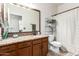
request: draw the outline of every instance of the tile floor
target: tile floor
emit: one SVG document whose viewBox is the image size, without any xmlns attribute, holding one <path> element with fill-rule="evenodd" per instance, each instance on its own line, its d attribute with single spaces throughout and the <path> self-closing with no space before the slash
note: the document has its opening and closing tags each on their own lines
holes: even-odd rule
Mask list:
<svg viewBox="0 0 79 59">
<path fill-rule="evenodd" d="M 64 56 L 68 53 L 66 51 L 65 53 L 60 51 L 60 53 L 56 53 L 50 50 L 49 49 L 47 56 Z"/>
</svg>

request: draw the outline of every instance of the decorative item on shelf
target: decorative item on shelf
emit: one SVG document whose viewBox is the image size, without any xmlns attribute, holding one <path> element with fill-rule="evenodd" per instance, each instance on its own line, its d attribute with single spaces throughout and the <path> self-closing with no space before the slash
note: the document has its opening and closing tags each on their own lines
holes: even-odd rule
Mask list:
<svg viewBox="0 0 79 59">
<path fill-rule="evenodd" d="M 36 24 L 31 24 L 32 26 L 32 31 L 33 35 L 36 35 L 36 31 L 37 33 L 36 28 Z"/>
<path fill-rule="evenodd" d="M 6 32 L 8 31 L 4 32 L 2 36 L 4 40 L 5 39 L 8 38 L 8 32 Z"/>
<path fill-rule="evenodd" d="M 2 27 L 4 31 L 3 30 L 2 38 L 4 39 L 8 38 L 8 27 L 9 29 L 7 19 L 5 22 L 4 20 L 4 24 L 2 21 Z"/>
<path fill-rule="evenodd" d="M 56 31 L 56 20 L 52 19 L 50 20 L 48 20 L 46 21 L 49 28 L 51 29 L 52 33 Z"/>
<path fill-rule="evenodd" d="M 56 22 L 56 20 L 54 19 L 49 20 L 45 21 L 48 23 L 55 24 Z"/>
<path fill-rule="evenodd" d="M 50 17 L 51 18 L 46 18 L 45 24 L 46 32 L 47 35 L 54 35 L 54 41 L 56 41 L 56 27 L 57 23 L 56 19 L 54 19 Z"/>
</svg>

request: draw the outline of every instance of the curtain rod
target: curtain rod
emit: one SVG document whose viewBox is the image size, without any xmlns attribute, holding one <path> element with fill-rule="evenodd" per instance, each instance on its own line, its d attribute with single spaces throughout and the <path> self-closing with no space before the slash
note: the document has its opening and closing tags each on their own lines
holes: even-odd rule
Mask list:
<svg viewBox="0 0 79 59">
<path fill-rule="evenodd" d="M 53 15 L 51 16 L 55 16 L 66 12 L 79 8 L 79 6 L 75 7 L 71 9 L 64 11 Z"/>
</svg>

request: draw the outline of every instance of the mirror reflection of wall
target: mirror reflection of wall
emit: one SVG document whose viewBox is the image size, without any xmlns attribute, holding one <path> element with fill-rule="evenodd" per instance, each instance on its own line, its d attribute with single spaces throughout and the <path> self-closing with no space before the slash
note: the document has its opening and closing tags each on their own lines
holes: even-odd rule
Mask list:
<svg viewBox="0 0 79 59">
<path fill-rule="evenodd" d="M 20 29 L 21 31 L 21 25 L 20 27 L 21 24 L 22 16 L 17 15 L 13 14 L 8 15 L 10 16 L 10 19 L 8 19 L 9 27 L 9 32 L 19 32 Z"/>
</svg>

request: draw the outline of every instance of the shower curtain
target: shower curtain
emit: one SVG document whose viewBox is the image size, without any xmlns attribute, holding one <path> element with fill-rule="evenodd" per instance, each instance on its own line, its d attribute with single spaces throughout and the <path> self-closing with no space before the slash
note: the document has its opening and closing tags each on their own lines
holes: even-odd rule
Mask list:
<svg viewBox="0 0 79 59">
<path fill-rule="evenodd" d="M 76 51 L 77 48 L 76 47 L 77 44 L 79 44 L 79 43 L 77 43 L 77 42 L 79 42 L 79 39 L 78 38 L 79 38 L 79 34 L 78 31 L 79 31 L 79 24 L 78 25 L 79 21 L 78 21 L 79 19 L 78 19 L 78 16 L 79 16 L 79 9 L 75 9 L 58 15 L 53 17 L 53 18 L 57 20 L 57 33 L 56 34 L 57 35 L 57 40 L 63 44 L 64 47 L 66 47 L 69 52 L 72 52 L 73 54 Z M 78 41 L 76 42 L 76 41 Z M 78 38 L 77 37 L 78 37 Z M 76 43 L 76 44 L 75 44 Z"/>
</svg>

